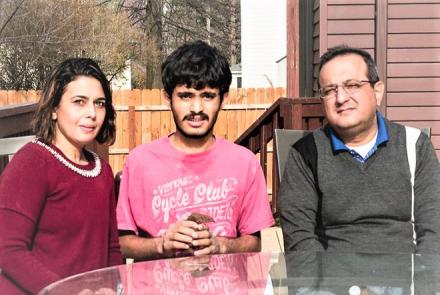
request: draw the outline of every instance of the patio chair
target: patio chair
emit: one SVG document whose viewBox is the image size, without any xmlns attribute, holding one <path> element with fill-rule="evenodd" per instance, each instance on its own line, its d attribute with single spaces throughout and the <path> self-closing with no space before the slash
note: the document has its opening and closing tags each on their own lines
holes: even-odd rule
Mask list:
<svg viewBox="0 0 440 295">
<path fill-rule="evenodd" d="M 118 171 L 120 172 L 117 172 L 114 178 L 114 189 L 116 201 L 116 204 L 118 201 L 119 191 L 121 179 L 122 179 L 122 171 Z"/>
<path fill-rule="evenodd" d="M 10 162 L 14 154 L 24 145 L 35 138 L 34 134 L 29 136 L 22 136 L 6 138 L 0 138 L 0 173 L 4 170 L 5 166 Z"/>
<path fill-rule="evenodd" d="M 423 127 L 418 129 L 422 130 L 420 131 L 424 133 L 429 137 L 431 137 L 431 128 L 429 127 Z"/>
<path fill-rule="evenodd" d="M 310 131 L 303 130 L 281 129 L 274 129 L 274 138 L 276 157 L 276 163 L 278 175 L 280 180 L 281 180 L 285 167 L 288 158 L 288 154 L 291 146 L 297 141 L 301 138 L 309 133 Z"/>
</svg>

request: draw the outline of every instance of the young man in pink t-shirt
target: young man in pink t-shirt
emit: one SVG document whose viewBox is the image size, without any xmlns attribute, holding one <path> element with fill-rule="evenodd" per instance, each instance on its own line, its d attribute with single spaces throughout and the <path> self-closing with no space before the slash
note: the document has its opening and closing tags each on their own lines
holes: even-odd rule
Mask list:
<svg viewBox="0 0 440 295">
<path fill-rule="evenodd" d="M 162 66 L 163 95 L 169 102 L 177 130 L 168 136 L 138 147 L 131 152 L 125 164 L 120 189 L 117 213 L 121 250 L 125 256 L 139 260 L 162 258 L 188 253 L 200 255 L 223 253 L 261 251 L 260 230 L 273 225 L 274 221 L 269 207 L 264 176 L 256 157 L 249 150 L 213 135 L 213 131 L 223 100 L 227 97 L 231 80 L 231 74 L 227 60 L 218 50 L 201 41 L 181 46 L 169 55 Z M 187 220 L 190 213 L 198 213 L 209 215 L 214 221 L 205 224 Z"/>
</svg>

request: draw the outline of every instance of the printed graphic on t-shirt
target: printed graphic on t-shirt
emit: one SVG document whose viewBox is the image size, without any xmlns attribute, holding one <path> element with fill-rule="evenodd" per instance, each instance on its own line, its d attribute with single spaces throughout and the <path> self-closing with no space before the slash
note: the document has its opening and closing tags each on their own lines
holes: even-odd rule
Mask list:
<svg viewBox="0 0 440 295">
<path fill-rule="evenodd" d="M 166 183 L 159 185 L 153 189 L 153 194 L 151 206 L 154 220 L 159 224 L 169 224 L 179 220 L 183 220 L 187 218 L 191 212 L 197 212 L 209 215 L 216 221 L 210 228 L 214 235 L 225 236 L 235 235 L 235 228 L 231 225 L 234 209 L 237 199 L 237 188 L 238 182 L 235 177 L 218 178 L 207 182 L 202 181 L 198 176 L 191 175 L 175 179 Z M 159 231 L 159 235 L 164 234 Z"/>
</svg>

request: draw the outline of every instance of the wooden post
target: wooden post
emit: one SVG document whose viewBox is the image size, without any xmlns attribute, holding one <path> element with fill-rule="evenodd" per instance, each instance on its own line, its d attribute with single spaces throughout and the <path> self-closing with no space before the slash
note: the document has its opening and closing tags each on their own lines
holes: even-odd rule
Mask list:
<svg viewBox="0 0 440 295">
<path fill-rule="evenodd" d="M 287 0 L 287 65 L 287 97 L 299 97 L 299 0 Z"/>
<path fill-rule="evenodd" d="M 129 140 L 129 150 L 132 150 L 136 145 L 136 120 L 135 107 L 132 105 L 131 104 L 128 108 L 128 130 L 129 136 L 128 134 Z"/>
</svg>

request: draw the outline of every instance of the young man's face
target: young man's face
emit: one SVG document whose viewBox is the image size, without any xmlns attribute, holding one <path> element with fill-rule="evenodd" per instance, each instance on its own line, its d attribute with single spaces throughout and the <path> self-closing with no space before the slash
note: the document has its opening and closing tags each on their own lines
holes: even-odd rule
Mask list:
<svg viewBox="0 0 440 295">
<path fill-rule="evenodd" d="M 194 139 L 203 139 L 212 135 L 214 126 L 221 108 L 221 101 L 218 87 L 214 88 L 206 87 L 200 90 L 186 87 L 186 85 L 178 85 L 175 88 L 170 99 L 170 104 L 177 131 L 177 134 L 185 138 Z"/>
</svg>

